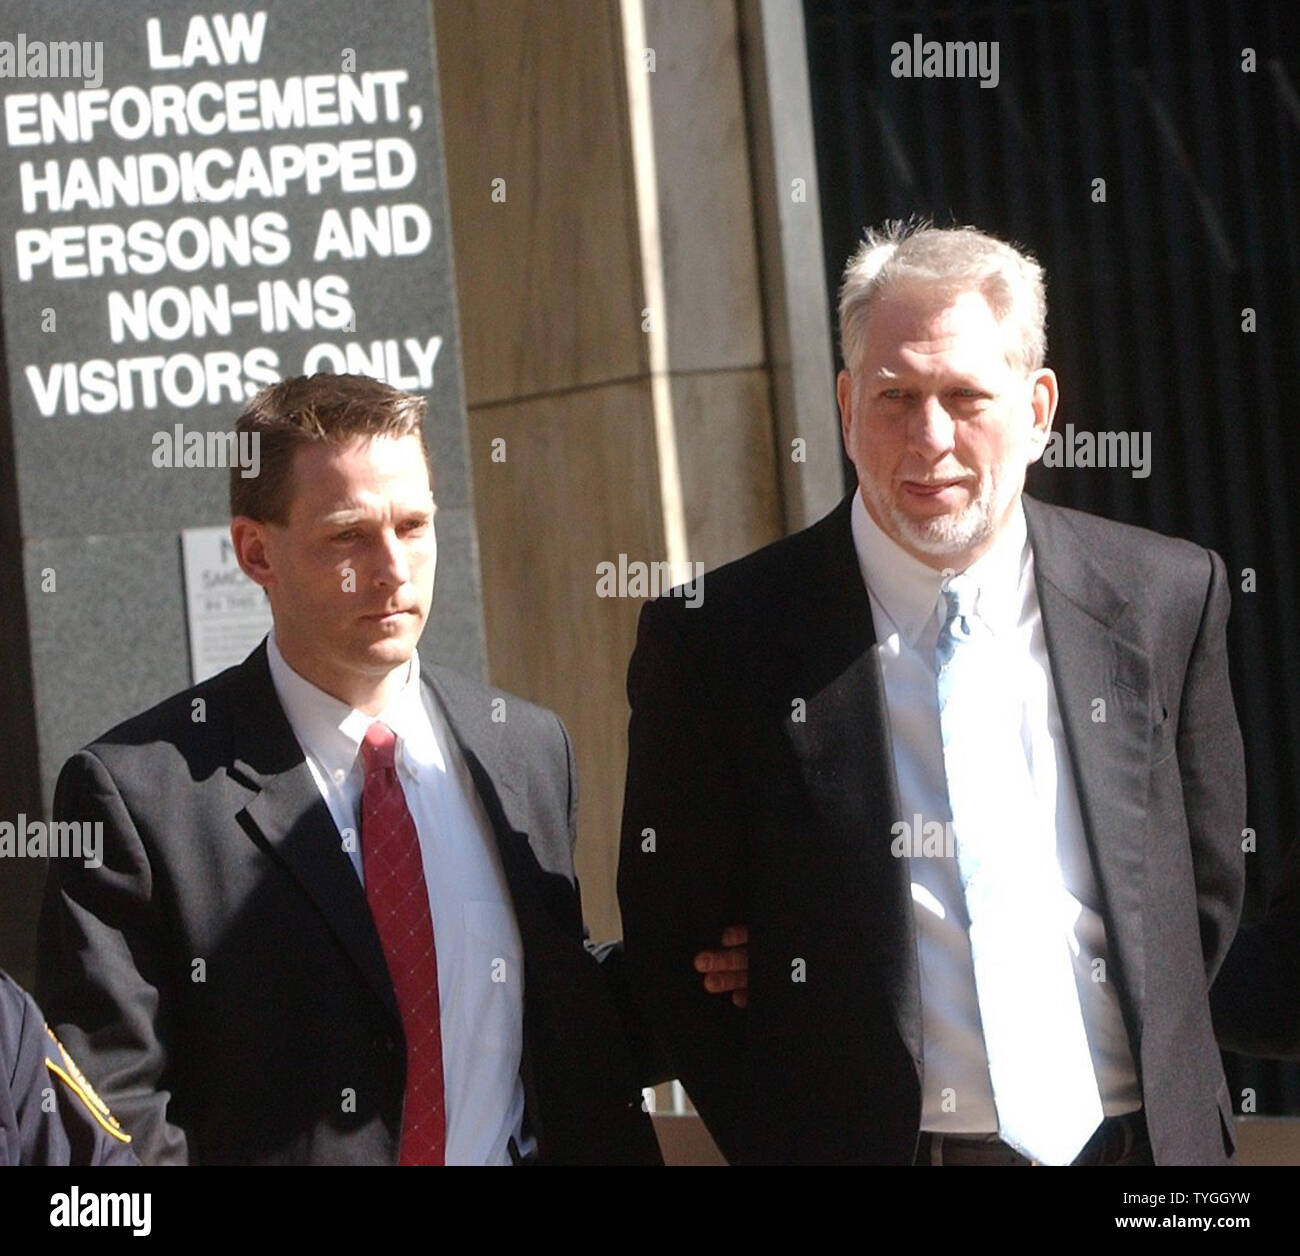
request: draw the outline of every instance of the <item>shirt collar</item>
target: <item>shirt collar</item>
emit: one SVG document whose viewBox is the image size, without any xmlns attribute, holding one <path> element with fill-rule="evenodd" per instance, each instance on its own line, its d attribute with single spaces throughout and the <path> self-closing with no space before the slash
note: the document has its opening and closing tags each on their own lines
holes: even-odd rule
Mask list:
<svg viewBox="0 0 1300 1256">
<path fill-rule="evenodd" d="M 396 763 L 413 775 L 423 765 L 444 766 L 444 759 L 423 700 L 418 652 L 413 651 L 402 688 L 379 716 L 368 715 L 331 696 L 297 673 L 283 658 L 272 629 L 267 639 L 268 662 L 275 690 L 296 736 L 325 772 L 339 780 L 356 766 L 363 738 L 373 721 L 380 719 L 396 734 L 398 741 Z"/>
<path fill-rule="evenodd" d="M 906 552 L 875 523 L 864 506 L 860 489 L 854 495 L 851 506 L 852 537 L 864 583 L 906 643 L 913 646 L 931 618 L 943 620 L 941 589 L 945 575 Z M 989 551 L 965 569 L 980 586 L 975 613 L 996 633 L 1014 626 L 1019 617 L 1023 576 L 1028 567 L 1029 547 L 1022 501 L 1018 501 L 1012 517 Z"/>
</svg>

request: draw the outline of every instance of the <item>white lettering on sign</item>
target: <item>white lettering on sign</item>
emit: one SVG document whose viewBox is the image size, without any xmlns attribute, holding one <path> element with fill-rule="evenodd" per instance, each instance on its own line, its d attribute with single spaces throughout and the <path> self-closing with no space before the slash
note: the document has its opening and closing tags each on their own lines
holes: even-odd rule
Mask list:
<svg viewBox="0 0 1300 1256">
<path fill-rule="evenodd" d="M 24 54 L 21 89 L 4 96 L 2 125 L 20 212 L 11 219 L 6 281 L 30 286 L 59 336 L 43 354 L 26 349 L 12 372 L 33 413 L 45 419 L 214 406 L 236 410 L 260 388 L 288 374 L 318 370 L 365 372 L 403 388 L 430 390 L 444 337 L 400 317 L 426 300 L 427 288 L 409 288 L 405 307 L 391 299 L 409 275 L 408 261 L 437 255 L 438 224 L 422 169 L 425 109 L 416 87 L 429 83 L 429 64 L 362 64 L 330 47 L 317 66 L 302 52 L 304 5 L 243 12 L 113 18 L 140 23 L 140 60 L 114 78 L 112 59 L 81 81 L 54 82 L 27 71 L 36 63 Z M 98 345 L 81 333 L 92 316 Z"/>
</svg>

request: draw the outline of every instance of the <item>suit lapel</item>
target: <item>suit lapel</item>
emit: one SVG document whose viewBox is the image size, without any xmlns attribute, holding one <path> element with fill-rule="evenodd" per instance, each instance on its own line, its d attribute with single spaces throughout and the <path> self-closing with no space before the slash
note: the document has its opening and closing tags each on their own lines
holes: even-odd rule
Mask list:
<svg viewBox="0 0 1300 1256">
<path fill-rule="evenodd" d="M 1024 504 L 1035 569 L 1035 580 L 1054 685 L 1069 752 L 1094 872 L 1099 886 L 1108 940 L 1120 992 L 1129 994 L 1129 1029 L 1136 1058 L 1140 1033 L 1144 978 L 1143 912 L 1152 686 L 1150 659 L 1133 637 L 1128 602 L 1092 561 L 1087 548 L 1061 512 L 1025 496 Z"/>
<path fill-rule="evenodd" d="M 796 601 L 809 607 L 800 624 L 801 637 L 790 643 L 790 657 L 799 660 L 794 692 L 807 695 L 806 721 L 787 720 L 785 726 L 810 796 L 830 835 L 862 859 L 862 875 L 875 900 L 868 919 L 860 922 L 870 935 L 869 958 L 879 971 L 899 1033 L 919 1067 L 922 1051 L 919 973 L 907 862 L 890 853 L 891 825 L 900 817 L 892 745 L 869 596 L 864 585 L 851 536 L 850 496 L 818 526 L 816 557 L 805 569 L 808 587 Z"/>
<path fill-rule="evenodd" d="M 538 862 L 529 844 L 532 823 L 524 787 L 524 767 L 502 723 L 492 721 L 491 695 L 485 686 L 468 680 L 448 668 L 422 668 L 422 679 L 432 689 L 479 794 L 495 838 L 524 948 L 526 979 L 520 1071 L 525 1093 L 526 1130 L 536 1138 L 539 1150 L 545 1150 L 547 1134 L 541 1118 L 532 1014 L 546 998 L 550 951 L 566 943 L 540 899 L 535 881 Z"/>
<path fill-rule="evenodd" d="M 447 668 L 422 668 L 422 679 L 432 689 L 439 702 L 455 742 L 462 753 L 489 818 L 517 913 L 521 897 L 527 897 L 533 884 L 522 868 L 520 839 L 526 843 L 530 828 L 530 814 L 523 786 L 524 772 L 513 742 L 506 736 L 506 723 L 492 721 L 491 694 L 485 686 L 470 682 Z"/>
<path fill-rule="evenodd" d="M 233 772 L 256 792 L 237 817 L 243 827 L 252 829 L 287 867 L 305 893 L 316 904 L 344 950 L 393 1017 L 401 1022 L 382 947 L 361 884 L 341 843 L 341 839 L 273 688 L 264 641 L 241 666 L 240 691 L 233 697 L 235 738 Z"/>
</svg>

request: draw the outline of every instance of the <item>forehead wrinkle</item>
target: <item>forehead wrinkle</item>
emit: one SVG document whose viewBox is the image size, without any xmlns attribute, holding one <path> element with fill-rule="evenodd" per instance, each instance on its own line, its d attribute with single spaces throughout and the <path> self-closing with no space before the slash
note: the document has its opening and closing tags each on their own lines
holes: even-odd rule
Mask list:
<svg viewBox="0 0 1300 1256">
<path fill-rule="evenodd" d="M 431 496 L 427 499 L 422 496 L 409 500 L 377 497 L 373 502 L 346 500 L 332 504 L 322 512 L 322 517 L 327 519 L 350 518 L 363 519 L 382 514 L 395 513 L 424 513 L 432 516 L 436 508 Z"/>
<path fill-rule="evenodd" d="M 990 366 L 983 358 L 977 361 L 950 360 L 939 362 L 931 358 L 925 358 L 914 364 L 904 361 L 899 362 L 896 369 L 883 365 L 866 376 L 868 380 L 878 382 L 894 382 L 920 379 L 931 380 L 951 380 L 959 382 L 989 382 L 983 378 L 989 374 Z"/>
</svg>

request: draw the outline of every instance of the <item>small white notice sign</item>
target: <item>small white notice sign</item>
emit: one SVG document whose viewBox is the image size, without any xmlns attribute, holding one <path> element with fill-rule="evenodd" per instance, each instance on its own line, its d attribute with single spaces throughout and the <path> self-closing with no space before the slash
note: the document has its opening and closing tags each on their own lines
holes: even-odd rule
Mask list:
<svg viewBox="0 0 1300 1256">
<path fill-rule="evenodd" d="M 262 590 L 243 573 L 236 560 L 227 527 L 216 526 L 182 530 L 181 535 L 192 683 L 197 683 L 243 660 L 269 630 L 272 622 L 269 605 Z"/>
</svg>

